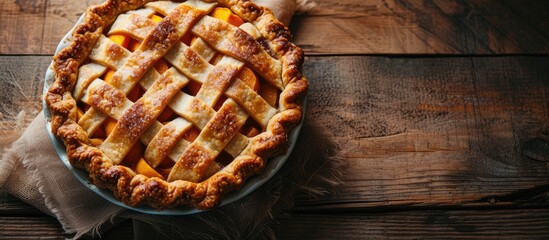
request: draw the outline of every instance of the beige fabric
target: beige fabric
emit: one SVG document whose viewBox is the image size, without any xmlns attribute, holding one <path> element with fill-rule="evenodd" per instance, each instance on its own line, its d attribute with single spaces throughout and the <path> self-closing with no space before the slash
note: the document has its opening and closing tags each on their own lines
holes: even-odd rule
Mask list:
<svg viewBox="0 0 549 240">
<path fill-rule="evenodd" d="M 309 194 L 325 194 L 328 186 L 333 185 L 341 174 L 337 170 L 341 168 L 341 159 L 335 154 L 336 146 L 323 134 L 322 127 L 312 125 L 312 119 L 306 119 L 295 149 L 281 170 L 269 181 L 253 193 L 241 200 L 214 210 L 190 216 L 169 217 L 141 214 L 126 210 L 110 203 L 83 186 L 63 164 L 54 150 L 45 128 L 45 120 L 41 111 L 10 149 L 4 150 L 0 162 L 0 191 L 6 191 L 46 213 L 57 218 L 67 233 L 74 234 L 75 239 L 85 234 L 97 236 L 101 225 L 113 219 L 133 219 L 136 238 L 147 239 L 164 239 L 175 238 L 186 239 L 209 238 L 250 238 L 255 239 L 273 237 L 268 224 L 282 212 L 290 207 L 293 192 L 300 189 L 306 189 Z M 295 0 L 265 1 L 283 7 L 275 10 L 278 16 L 282 16 L 287 24 L 295 6 Z M 7 146 L 7 140 L 3 139 L 0 146 Z"/>
<path fill-rule="evenodd" d="M 283 23 L 287 26 L 289 25 L 291 18 L 295 11 L 297 6 L 296 0 L 285 0 L 281 1 L 265 0 L 251 0 L 255 3 L 259 5 L 264 6 L 272 10 L 276 17 Z M 283 4 L 280 3 L 283 2 Z"/>
<path fill-rule="evenodd" d="M 300 190 L 314 196 L 326 194 L 330 191 L 330 187 L 336 185 L 341 174 L 342 161 L 338 154 L 338 148 L 323 132 L 324 127 L 315 125 L 312 119 L 306 119 L 294 150 L 280 171 L 268 182 L 248 196 L 237 202 L 206 212 L 190 216 L 159 216 L 142 214 L 125 210 L 108 202 L 85 187 L 70 173 L 57 156 L 45 129 L 45 121 L 42 111 L 34 120 L 19 139 L 4 153 L 0 162 L 0 188 L 46 213 L 57 218 L 67 233 L 72 233 L 77 238 L 84 234 L 96 235 L 100 233 L 100 226 L 113 218 L 134 220 L 134 229 L 137 239 L 204 239 L 237 238 L 250 239 L 270 238 L 272 233 L 268 225 L 291 206 L 293 192 Z"/>
<path fill-rule="evenodd" d="M 111 204 L 83 186 L 68 170 L 59 159 L 46 132 L 44 115 L 41 111 L 24 132 L 22 136 L 5 152 L 0 163 L 0 168 L 4 170 L 11 169 L 7 175 L 5 182 L 0 182 L 0 186 L 16 197 L 36 207 L 46 213 L 57 218 L 62 224 L 66 232 L 83 234 L 98 228 L 102 224 L 124 210 Z"/>
</svg>

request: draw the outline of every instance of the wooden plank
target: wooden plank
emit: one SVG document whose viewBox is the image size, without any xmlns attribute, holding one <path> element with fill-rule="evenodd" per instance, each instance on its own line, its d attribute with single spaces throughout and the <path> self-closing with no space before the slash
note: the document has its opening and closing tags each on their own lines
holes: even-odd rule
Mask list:
<svg viewBox="0 0 549 240">
<path fill-rule="evenodd" d="M 76 22 L 87 8 L 89 6 L 95 5 L 104 2 L 104 0 L 82 0 L 78 1 L 56 0 L 48 0 L 47 7 L 45 13 L 45 22 L 43 40 L 44 38 L 43 47 L 41 54 L 53 54 L 58 44 L 68 31 L 74 26 Z"/>
<path fill-rule="evenodd" d="M 27 1 L 17 0 L 2 1 L 0 5 L 0 53 L 23 54 L 42 53 L 42 45 L 43 41 L 42 37 L 44 28 L 44 15 L 46 7 L 46 0 Z"/>
<path fill-rule="evenodd" d="M 338 193 L 332 196 L 310 199 L 304 196 L 298 197 L 295 204 L 300 210 L 323 209 L 353 209 L 412 206 L 484 206 L 532 203 L 548 203 L 543 196 L 549 189 L 549 165 L 545 162 L 533 160 L 523 155 L 521 148 L 527 140 L 546 137 L 549 120 L 549 80 L 548 57 L 505 57 L 397 58 L 352 56 L 347 57 L 309 57 L 306 61 L 304 68 L 311 85 L 308 98 L 306 121 L 316 122 L 329 131 L 333 138 L 344 146 L 347 166 L 342 185 L 337 187 Z"/>
<path fill-rule="evenodd" d="M 288 219 L 282 219 L 276 231 L 280 237 L 298 239 L 309 236 L 339 236 L 327 234 L 350 234 L 341 236 L 373 236 L 398 238 L 407 233 L 412 238 L 455 236 L 460 237 L 489 237 L 493 236 L 526 237 L 530 236 L 543 237 L 547 235 L 548 209 L 489 210 L 483 208 L 500 208 L 528 206 L 547 206 L 549 165 L 527 158 L 521 152 L 523 144 L 530 139 L 545 136 L 549 117 L 548 96 L 549 57 L 463 57 L 401 58 L 351 56 L 347 57 L 308 57 L 304 69 L 311 82 L 306 121 L 315 121 L 328 129 L 333 138 L 349 148 L 346 154 L 347 168 L 339 194 L 315 199 L 297 195 L 295 213 Z M 2 120 L 6 119 L 6 108 L 15 113 L 40 101 L 41 87 L 40 82 L 50 60 L 49 56 L 2 56 L 0 60 L 0 80 L 5 91 L 0 96 Z M 54 219 L 45 217 L 6 217 L 2 214 L 0 226 L 11 228 L 10 233 L 35 238 L 35 232 L 16 228 L 23 226 L 37 227 L 44 236 L 62 236 Z M 379 214 L 356 214 L 358 210 L 386 211 L 391 209 L 424 210 Z M 304 213 L 341 211 L 356 213 L 345 215 L 308 215 Z M 485 210 L 433 211 L 428 208 L 454 208 L 458 207 L 483 209 Z M 28 208 L 9 204 L 8 208 Z"/>
<path fill-rule="evenodd" d="M 461 239 L 465 238 L 500 239 L 543 239 L 549 237 L 548 223 L 549 219 L 549 209 L 515 209 L 513 210 L 504 210 L 482 211 L 477 210 L 457 211 L 411 211 L 388 213 L 322 214 L 304 214 L 294 213 L 277 219 L 273 226 L 275 236 L 279 239 L 389 239 Z M 57 222 L 53 218 L 45 217 L 0 217 L 0 238 L 35 239 L 61 239 L 66 238 Z M 102 239 L 132 239 L 133 235 L 131 226 L 131 222 L 127 221 L 118 227 L 102 235 Z"/>
<path fill-rule="evenodd" d="M 18 199 L 6 192 L 1 191 L 0 194 L 0 215 L 3 216 L 44 216 L 44 213 L 30 205 Z"/>
<path fill-rule="evenodd" d="M 480 54 L 523 53 L 536 54 L 549 52 L 549 30 L 545 27 L 549 22 L 549 15 L 545 13 L 549 8 L 549 2 L 538 0 L 521 1 L 517 0 L 490 1 L 476 0 L 444 1 L 434 0 L 419 1 L 403 0 L 343 0 L 336 3 L 329 0 L 316 0 L 317 6 L 306 15 L 296 17 L 292 23 L 292 31 L 295 35 L 295 42 L 303 48 L 307 54 L 416 54 Z"/>
<path fill-rule="evenodd" d="M 28 217 L 24 217 L 18 216 L 14 217 L 10 216 L 0 216 L 0 239 L 65 239 L 72 236 L 69 234 L 65 234 L 61 226 L 55 218 L 46 216 L 36 217 L 38 216 Z M 122 223 L 115 228 L 101 235 L 101 239 L 133 239 L 133 229 L 131 221 L 127 220 Z M 89 236 L 85 236 L 85 238 L 92 238 Z"/>
<path fill-rule="evenodd" d="M 549 2 L 542 0 L 467 0 L 451 1 L 429 0 L 424 1 L 402 0 L 344 0 L 336 2 L 329 0 L 315 0 L 316 6 L 303 15 L 294 17 L 291 27 L 295 37 L 295 42 L 302 47 L 308 55 L 319 54 L 483 54 L 549 54 L 549 29 L 545 26 L 549 25 Z M 26 1 L 7 2 L 0 5 L 0 40 L 0 54 L 53 54 L 59 41 L 71 28 L 87 6 L 102 2 L 102 0 L 70 1 L 62 0 L 40 1 L 31 4 Z"/>
<path fill-rule="evenodd" d="M 519 209 L 514 210 L 480 211 L 476 210 L 466 211 L 410 211 L 378 214 L 374 213 L 366 214 L 357 213 L 348 215 L 336 214 L 323 215 L 311 214 L 291 214 L 286 217 L 277 219 L 278 224 L 273 224 L 274 231 L 278 239 L 466 239 L 547 239 L 549 235 L 549 209 Z"/>
<path fill-rule="evenodd" d="M 0 216 L 0 238 L 5 239 L 63 239 L 70 236 L 63 235 L 63 231 L 59 223 L 54 218 L 45 216 L 43 217 L 8 217 Z"/>
<path fill-rule="evenodd" d="M 549 166 L 544 162 L 532 160 L 521 153 L 523 144 L 531 139 L 545 136 L 549 120 L 548 96 L 549 57 L 501 57 L 399 58 L 351 56 L 347 57 L 308 57 L 304 69 L 311 82 L 306 118 L 328 129 L 332 138 L 346 146 L 347 173 L 337 195 L 314 199 L 299 195 L 295 204 L 300 210 L 321 209 L 355 209 L 412 206 L 481 206 L 535 204 L 548 204 L 545 200 L 540 202 L 540 197 L 549 190 Z M 49 57 L 12 56 L 0 58 L 0 72 L 22 66 L 28 66 L 25 71 L 14 72 L 17 84 L 6 84 L 9 74 L 0 79 L 7 93 L 2 95 L 2 111 L 12 106 L 15 113 L 39 102 L 41 77 L 49 61 Z M 0 134 L 10 136 L 6 129 L 15 123 L 3 114 Z M 29 94 L 25 99 L 8 92 L 22 91 Z"/>
<path fill-rule="evenodd" d="M 0 239 L 35 239 L 39 238 L 50 239 L 64 239 L 71 236 L 64 233 L 61 226 L 55 218 L 48 216 L 32 206 L 16 198 L 5 192 L 0 192 Z M 110 222 L 103 225 L 101 239 L 133 239 L 133 225 L 130 219 L 123 221 L 115 219 L 114 224 Z"/>
</svg>

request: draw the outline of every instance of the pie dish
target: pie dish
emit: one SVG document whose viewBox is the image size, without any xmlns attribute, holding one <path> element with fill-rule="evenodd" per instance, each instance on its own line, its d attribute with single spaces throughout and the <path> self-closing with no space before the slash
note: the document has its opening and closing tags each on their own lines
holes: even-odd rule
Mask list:
<svg viewBox="0 0 549 240">
<path fill-rule="evenodd" d="M 191 0 L 182 2 L 160 1 L 109 1 L 90 8 L 67 40 L 66 47 L 56 53 L 52 64 L 54 79 L 45 95 L 44 100 L 49 112 L 51 133 L 64 142 L 68 159 L 73 167 L 84 169 L 89 173 L 89 181 L 99 188 L 109 189 L 119 200 L 132 207 L 148 205 L 156 209 L 171 208 L 182 206 L 199 209 L 210 209 L 219 205 L 225 194 L 243 186 L 249 177 L 261 173 L 270 159 L 285 153 L 288 147 L 288 134 L 300 123 L 303 114 L 302 103 L 308 88 L 307 79 L 299 72 L 303 61 L 303 51 L 290 42 L 291 36 L 288 29 L 274 17 L 271 11 L 245 0 L 229 0 L 209 1 Z"/>
</svg>

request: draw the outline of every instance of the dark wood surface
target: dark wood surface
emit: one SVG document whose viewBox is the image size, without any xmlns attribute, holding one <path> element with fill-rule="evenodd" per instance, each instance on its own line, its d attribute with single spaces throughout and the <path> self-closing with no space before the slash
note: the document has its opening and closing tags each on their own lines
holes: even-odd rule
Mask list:
<svg viewBox="0 0 549 240">
<path fill-rule="evenodd" d="M 385 238 L 534 238 L 549 238 L 549 152 L 546 147 L 549 134 L 549 5 L 547 1 L 412 1 L 314 0 L 318 5 L 307 14 L 294 18 L 292 26 L 297 42 L 302 45 L 308 56 L 303 69 L 311 84 L 306 117 L 327 129 L 330 137 L 345 146 L 345 173 L 336 193 L 318 199 L 297 193 L 293 209 L 274 225 L 276 235 L 282 239 Z M 7 142 L 15 136 L 14 127 L 31 119 L 39 110 L 43 76 L 57 42 L 72 25 L 91 0 L 67 4 L 67 0 L 31 1 L 10 1 L 0 4 L 0 78 L 1 84 L 0 133 Z M 62 230 L 55 219 L 3 192 L 0 203 L 0 238 L 64 238 Z M 105 238 L 112 239 L 132 237 L 132 223 L 126 222 L 106 233 Z"/>
<path fill-rule="evenodd" d="M 547 228 L 549 213 L 548 209 L 521 209 L 519 210 L 483 210 L 455 211 L 443 210 L 388 212 L 380 213 L 326 214 L 293 214 L 279 220 L 280 224 L 275 225 L 275 231 L 280 239 L 424 239 L 429 238 L 438 239 L 549 239 Z"/>
<path fill-rule="evenodd" d="M 329 54 L 337 55 L 346 54 L 522 54 L 544 54 L 549 52 L 549 2 L 541 0 L 458 0 L 454 1 L 434 0 L 417 1 L 413 0 L 313 0 L 317 5 L 305 14 L 294 17 L 291 24 L 296 43 L 304 49 L 308 55 Z M 75 1 L 61 0 L 5 0 L 0 6 L 0 53 L 11 54 L 53 54 L 60 40 L 89 5 L 103 2 L 103 0 L 83 0 Z"/>
</svg>

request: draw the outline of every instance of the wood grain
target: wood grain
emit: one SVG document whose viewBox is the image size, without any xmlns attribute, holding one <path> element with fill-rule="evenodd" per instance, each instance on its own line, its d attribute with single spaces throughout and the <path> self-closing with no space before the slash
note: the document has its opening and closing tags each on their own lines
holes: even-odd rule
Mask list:
<svg viewBox="0 0 549 240">
<path fill-rule="evenodd" d="M 294 17 L 291 26 L 296 41 L 309 55 L 340 54 L 534 54 L 549 53 L 549 14 L 549 2 L 542 0 L 467 0 L 451 1 L 429 0 L 422 1 L 404 0 L 344 0 L 335 2 L 330 0 L 314 0 L 316 6 L 305 13 Z M 37 1 L 9 0 L 0 6 L 0 54 L 53 54 L 59 41 L 71 28 L 87 6 L 102 2 L 102 0 L 70 1 L 65 0 Z"/>
<path fill-rule="evenodd" d="M 282 239 L 409 239 L 547 239 L 549 235 L 549 209 L 522 209 L 516 210 L 480 211 L 473 210 L 469 211 L 411 211 L 388 213 L 364 213 L 319 215 L 321 214 L 290 214 L 287 218 L 278 219 L 279 224 L 274 226 L 277 238 Z"/>
<path fill-rule="evenodd" d="M 549 2 L 542 0 L 339 0 L 313 0 L 316 6 L 305 13 L 294 17 L 291 26 L 295 42 L 303 48 L 308 56 L 304 70 L 310 81 L 306 121 L 326 129 L 330 139 L 342 143 L 346 163 L 343 181 L 335 194 L 313 198 L 305 194 L 296 195 L 293 210 L 285 217 L 275 219 L 274 232 L 279 239 L 354 239 L 369 238 L 392 239 L 461 239 L 466 238 L 549 239 L 549 150 L 549 31 Z M 41 109 L 42 80 L 58 42 L 73 25 L 88 5 L 99 3 L 104 0 L 69 1 L 65 0 L 7 0 L 0 5 L 0 101 L 0 150 L 9 145 Z M 67 239 L 57 220 L 0 190 L 0 239 Z M 128 239 L 134 237 L 132 223 L 127 221 L 103 235 L 103 239 Z M 32 56 L 9 56 L 5 54 L 28 54 Z M 308 141 L 303 133 L 299 141 Z"/>
<path fill-rule="evenodd" d="M 0 190 L 0 216 L 42 216 L 46 215 L 39 210 L 28 204 L 18 199 L 6 192 Z"/>
<path fill-rule="evenodd" d="M 351 56 L 347 57 L 309 57 L 304 67 L 305 74 L 309 77 L 311 86 L 309 94 L 306 118 L 328 129 L 335 139 L 346 147 L 347 172 L 337 195 L 314 199 L 299 195 L 295 207 L 301 210 L 391 208 L 437 206 L 498 206 L 532 204 L 547 204 L 545 193 L 549 190 L 549 167 L 545 162 L 532 160 L 521 153 L 523 144 L 528 140 L 546 136 L 549 122 L 548 93 L 549 57 L 465 57 L 401 58 Z M 29 94 L 25 99 L 14 94 L 2 96 L 2 110 L 12 106 L 14 113 L 28 108 L 29 104 L 39 102 L 41 76 L 50 60 L 49 57 L 14 56 L 0 58 L 0 70 L 4 72 L 22 65 L 29 66 L 15 75 L 18 85 L 6 84 L 6 92 L 22 91 Z M 3 116 L 0 128 L 4 131 L 16 123 Z M 13 98 L 12 104 L 3 104 Z M 10 132 L 0 132 L 4 136 Z M 3 78 L 2 82 L 10 82 Z"/>
<path fill-rule="evenodd" d="M 546 162 L 536 161 L 521 154 L 523 144 L 530 139 L 546 136 L 549 125 L 549 80 L 548 57 L 505 57 L 397 58 L 353 56 L 349 57 L 308 57 L 304 67 L 306 76 L 310 79 L 311 88 L 309 92 L 306 121 L 314 121 L 330 130 L 334 138 L 344 146 L 346 152 L 347 172 L 337 195 L 317 199 L 297 198 L 296 207 L 301 210 L 326 208 L 335 210 L 413 206 L 486 206 L 547 202 L 545 194 L 549 189 L 549 167 Z"/>
<path fill-rule="evenodd" d="M 5 239 L 63 239 L 70 236 L 63 235 L 63 231 L 59 223 L 54 218 L 45 216 L 41 217 L 8 217 L 0 216 L 0 238 Z"/>
<path fill-rule="evenodd" d="M 276 237 L 280 239 L 417 239 L 515 239 L 546 239 L 549 235 L 548 223 L 549 225 L 549 209 L 519 209 L 517 210 L 504 210 L 482 211 L 475 210 L 461 211 L 410 211 L 386 213 L 324 214 L 304 214 L 294 213 L 278 219 L 272 226 Z M 66 238 L 55 219 L 48 217 L 0 217 L 0 238 L 35 239 L 61 239 Z M 115 229 L 102 235 L 102 239 L 132 239 L 132 230 L 129 220 Z"/>
<path fill-rule="evenodd" d="M 44 32 L 44 25 L 46 6 L 46 0 L 27 1 L 25 0 L 7 0 L 0 2 L 0 53 L 10 53 L 14 54 L 25 53 L 41 53 L 43 41 L 42 36 Z"/>
<path fill-rule="evenodd" d="M 546 13 L 549 9 L 549 2 L 530 0 L 525 1 L 505 0 L 501 1 L 491 0 L 468 0 L 450 1 L 428 0 L 422 1 L 400 0 L 344 0 L 335 2 L 328 0 L 316 0 L 317 6 L 305 15 L 296 17 L 292 23 L 292 31 L 295 35 L 295 42 L 305 50 L 307 54 L 454 54 L 512 54 L 525 53 L 532 54 L 547 53 L 549 49 L 549 31 L 547 27 L 549 17 Z"/>
<path fill-rule="evenodd" d="M 0 239 L 66 239 L 72 237 L 70 234 L 65 234 L 61 226 L 55 218 L 47 216 L 34 216 L 30 217 L 20 216 L 0 216 Z M 112 230 L 108 231 L 101 235 L 101 239 L 133 239 L 133 229 L 131 221 L 125 221 Z M 85 236 L 85 238 L 91 239 L 91 236 Z"/>
</svg>

